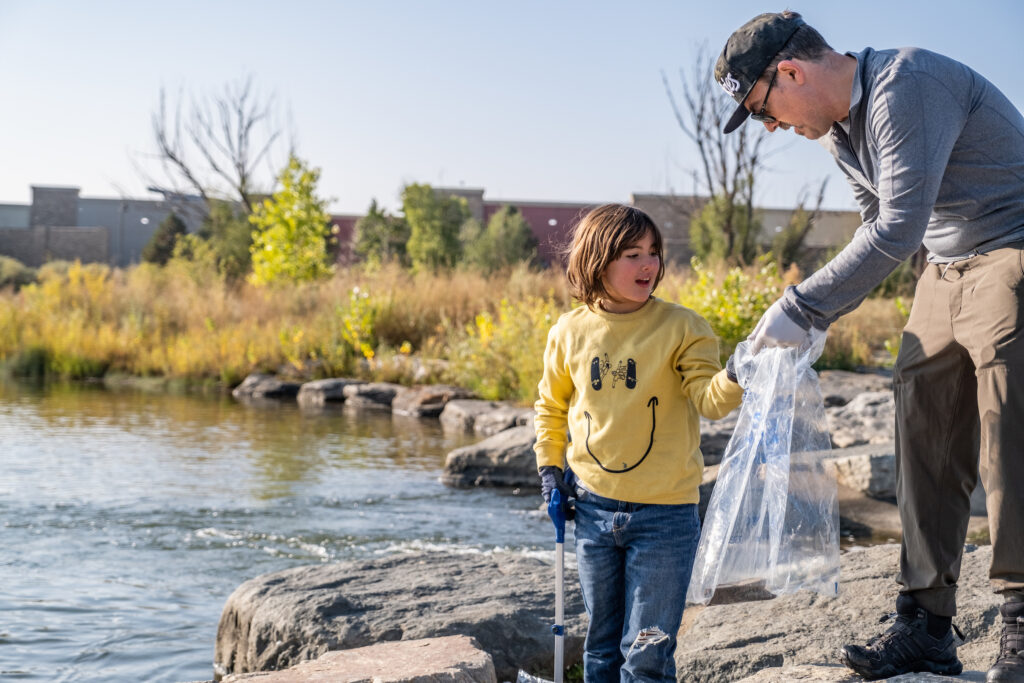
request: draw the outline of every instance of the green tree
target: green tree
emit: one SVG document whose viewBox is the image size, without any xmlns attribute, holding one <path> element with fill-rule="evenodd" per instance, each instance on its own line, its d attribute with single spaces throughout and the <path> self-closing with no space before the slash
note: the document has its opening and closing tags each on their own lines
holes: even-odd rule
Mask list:
<svg viewBox="0 0 1024 683">
<path fill-rule="evenodd" d="M 160 224 L 143 250 L 141 254 L 142 261 L 165 265 L 174 253 L 174 248 L 179 236 L 186 234 L 187 228 L 185 224 L 176 213 L 171 212 Z"/>
<path fill-rule="evenodd" d="M 316 187 L 320 173 L 319 169 L 309 168 L 293 154 L 278 179 L 280 187 L 272 196 L 256 206 L 249 220 L 255 227 L 251 249 L 252 261 L 251 281 L 258 284 L 266 284 L 282 280 L 294 282 L 309 281 L 330 275 L 333 270 L 328 257 L 328 241 L 330 216 L 326 209 L 326 201 L 316 197 Z"/>
<path fill-rule="evenodd" d="M 722 129 L 736 108 L 732 98 L 722 96 L 718 84 L 707 75 L 712 73 L 717 54 L 704 45 L 700 46 L 690 76 L 680 70 L 680 96 L 678 100 L 664 73 L 663 80 L 677 123 L 696 148 L 700 168 L 693 171 L 695 185 L 713 199 L 693 221 L 702 223 L 702 230 L 720 233 L 722 245 L 718 247 L 719 237 L 704 233 L 705 245 L 715 247 L 708 254 L 720 253 L 733 264 L 748 265 L 756 256 L 760 226 L 755 219 L 753 201 L 757 182 L 765 169 L 765 147 L 771 139 L 765 126 L 751 122 L 730 134 L 723 133 Z"/>
<path fill-rule="evenodd" d="M 368 262 L 379 263 L 393 260 L 407 266 L 406 245 L 411 234 L 407 222 L 399 217 L 392 216 L 378 206 L 376 200 L 373 199 L 366 215 L 358 220 L 355 226 L 354 251 L 359 257 Z"/>
<path fill-rule="evenodd" d="M 506 266 L 532 260 L 536 256 L 537 244 L 530 227 L 517 207 L 506 204 L 489 219 L 486 230 L 481 231 L 476 221 L 467 221 L 462 230 L 463 248 L 466 261 L 487 272 L 492 272 Z"/>
<path fill-rule="evenodd" d="M 243 277 L 249 272 L 251 263 L 250 249 L 252 242 L 252 227 L 243 207 L 234 202 L 222 200 L 210 200 L 210 209 L 197 236 L 205 241 L 213 255 L 219 272 L 229 279 L 238 279 Z M 182 254 L 190 253 L 191 249 L 183 250 Z"/>
<path fill-rule="evenodd" d="M 788 224 L 772 239 L 772 252 L 780 268 L 784 269 L 793 263 L 799 262 L 804 254 L 804 244 L 806 237 L 814 226 L 820 214 L 828 179 L 826 178 L 821 183 L 818 190 L 815 207 L 810 210 L 806 209 L 807 199 L 807 192 L 806 188 L 800 192 L 796 208 L 791 215 Z"/>
<path fill-rule="evenodd" d="M 725 260 L 731 263 L 752 264 L 758 254 L 757 238 L 761 231 L 761 224 L 746 210 L 745 206 L 729 201 L 727 196 L 717 195 L 707 202 L 696 218 L 690 222 L 690 246 L 696 256 L 706 262 Z M 723 229 L 723 225 L 731 225 L 730 231 Z"/>
<path fill-rule="evenodd" d="M 461 259 L 460 229 L 470 217 L 468 205 L 464 198 L 454 196 L 440 197 L 428 184 L 412 184 L 405 187 L 402 194 L 404 216 L 410 230 L 407 252 L 415 269 L 426 269 L 451 268 Z"/>
</svg>

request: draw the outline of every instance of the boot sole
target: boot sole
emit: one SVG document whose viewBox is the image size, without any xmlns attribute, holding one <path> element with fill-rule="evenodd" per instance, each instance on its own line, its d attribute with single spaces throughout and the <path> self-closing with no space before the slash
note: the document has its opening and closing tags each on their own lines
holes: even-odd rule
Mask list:
<svg viewBox="0 0 1024 683">
<path fill-rule="evenodd" d="M 843 664 L 867 680 L 879 680 L 909 673 L 931 673 L 939 675 L 959 675 L 963 669 L 962 664 L 959 659 L 948 662 L 936 662 L 929 660 L 919 660 L 910 664 L 907 668 L 899 669 L 891 665 L 887 665 L 877 670 L 870 670 L 852 663 L 846 651 L 843 647 L 840 651 Z"/>
</svg>

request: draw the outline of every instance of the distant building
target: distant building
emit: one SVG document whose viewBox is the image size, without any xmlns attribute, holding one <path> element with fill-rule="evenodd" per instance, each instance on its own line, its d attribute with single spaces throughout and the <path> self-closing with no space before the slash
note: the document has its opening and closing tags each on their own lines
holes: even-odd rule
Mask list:
<svg viewBox="0 0 1024 683">
<path fill-rule="evenodd" d="M 141 261 L 141 252 L 161 223 L 181 201 L 194 206 L 202 200 L 180 196 L 158 200 L 90 198 L 80 197 L 78 187 L 32 186 L 32 201 L 30 205 L 0 204 L 0 253 L 34 267 L 51 260 L 80 260 L 84 262 L 99 262 L 122 267 Z M 191 232 L 198 228 L 202 215 L 195 211 L 178 211 Z"/>
<path fill-rule="evenodd" d="M 484 189 L 450 188 L 435 188 L 436 193 L 466 198 L 472 216 L 485 225 L 492 215 L 506 205 L 518 207 L 538 243 L 538 259 L 545 263 L 559 263 L 564 248 L 568 243 L 574 226 L 590 210 L 596 207 L 596 203 L 582 203 L 484 199 Z M 629 202 L 650 215 L 663 234 L 666 261 L 677 263 L 688 263 L 693 255 L 689 235 L 691 220 L 699 214 L 708 199 L 703 197 L 658 194 L 632 194 Z M 822 211 L 804 242 L 805 249 L 817 255 L 846 243 L 861 224 L 860 214 L 854 211 Z M 763 239 L 766 246 L 770 245 L 775 234 L 788 224 L 792 209 L 755 209 L 763 227 Z"/>
<path fill-rule="evenodd" d="M 336 214 L 331 216 L 331 230 L 336 246 L 336 260 L 338 264 L 347 265 L 355 262 L 357 258 L 354 252 L 355 225 L 362 216 L 347 214 Z"/>
<path fill-rule="evenodd" d="M 505 206 L 515 206 L 520 212 L 530 228 L 538 244 L 538 259 L 545 263 L 557 263 L 562 259 L 560 255 L 569 238 L 572 229 L 581 218 L 598 204 L 586 203 L 510 200 L 484 200 L 484 189 L 451 188 L 439 187 L 434 189 L 437 194 L 462 197 L 467 200 L 471 216 L 485 226 L 492 216 Z"/>
<path fill-rule="evenodd" d="M 0 253 L 34 267 L 55 259 L 105 263 L 122 268 L 141 261 L 141 253 L 160 223 L 175 210 L 193 233 L 200 228 L 206 207 L 201 197 L 156 190 L 164 196 L 160 200 L 81 197 L 77 187 L 32 186 L 32 204 L 0 204 Z M 471 215 L 483 225 L 506 204 L 517 207 L 530 227 L 538 245 L 538 260 L 552 265 L 560 262 L 574 226 L 596 203 L 488 199 L 481 188 L 438 188 L 434 192 L 466 199 Z M 656 194 L 633 194 L 629 201 L 652 216 L 664 234 L 666 260 L 686 264 L 693 255 L 689 240 L 690 220 L 702 210 L 707 198 Z M 823 211 L 805 241 L 805 246 L 818 254 L 846 243 L 861 223 L 857 211 Z M 336 242 L 338 264 L 349 264 L 357 260 L 353 252 L 356 225 L 360 215 L 340 214 L 332 216 L 332 232 Z M 771 243 L 774 234 L 789 222 L 791 209 L 758 209 L 766 245 Z"/>
</svg>

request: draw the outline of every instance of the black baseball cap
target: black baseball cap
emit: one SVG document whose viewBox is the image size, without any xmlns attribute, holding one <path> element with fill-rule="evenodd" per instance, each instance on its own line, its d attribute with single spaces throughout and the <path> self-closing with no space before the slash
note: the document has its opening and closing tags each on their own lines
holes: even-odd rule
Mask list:
<svg viewBox="0 0 1024 683">
<path fill-rule="evenodd" d="M 745 121 L 750 113 L 743 103 L 766 68 L 805 22 L 799 17 L 787 17 L 780 13 L 764 13 L 749 21 L 730 36 L 717 61 L 714 73 L 715 79 L 739 105 L 723 129 L 724 134 L 731 133 Z"/>
</svg>

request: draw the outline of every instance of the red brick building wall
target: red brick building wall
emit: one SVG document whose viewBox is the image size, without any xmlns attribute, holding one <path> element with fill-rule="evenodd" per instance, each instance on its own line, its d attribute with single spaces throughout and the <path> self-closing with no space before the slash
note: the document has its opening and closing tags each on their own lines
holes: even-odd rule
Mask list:
<svg viewBox="0 0 1024 683">
<path fill-rule="evenodd" d="M 528 224 L 538 244 L 538 261 L 550 264 L 559 264 L 562 258 L 561 251 L 568 243 L 572 229 L 585 214 L 596 205 L 563 203 L 484 201 L 483 226 L 498 211 L 504 206 L 509 205 L 517 207 Z"/>
<path fill-rule="evenodd" d="M 347 265 L 356 262 L 356 257 L 354 253 L 355 225 L 361 217 L 356 215 L 331 215 L 331 232 L 336 241 L 336 262 L 343 265 Z"/>
</svg>

